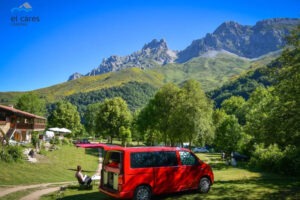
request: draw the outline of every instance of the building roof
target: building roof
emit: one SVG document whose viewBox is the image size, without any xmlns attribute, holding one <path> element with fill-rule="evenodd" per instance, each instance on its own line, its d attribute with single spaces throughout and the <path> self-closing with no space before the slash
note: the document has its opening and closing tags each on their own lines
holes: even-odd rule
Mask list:
<svg viewBox="0 0 300 200">
<path fill-rule="evenodd" d="M 28 117 L 32 118 L 45 119 L 45 120 L 47 119 L 41 116 L 35 115 L 34 114 L 19 110 L 9 106 L 0 105 L 0 109 L 2 109 L 13 113 L 19 115 Z"/>
</svg>

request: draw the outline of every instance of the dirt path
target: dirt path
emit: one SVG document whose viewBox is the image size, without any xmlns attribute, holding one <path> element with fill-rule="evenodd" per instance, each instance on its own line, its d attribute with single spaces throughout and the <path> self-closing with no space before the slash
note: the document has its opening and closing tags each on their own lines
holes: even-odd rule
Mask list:
<svg viewBox="0 0 300 200">
<path fill-rule="evenodd" d="M 21 200 L 39 200 L 42 195 L 43 197 L 43 195 L 57 191 L 59 191 L 60 187 L 49 187 L 51 188 L 47 188 L 40 190 L 36 191 L 20 199 Z"/>
<path fill-rule="evenodd" d="M 75 182 L 58 182 L 54 183 L 47 183 L 31 185 L 14 186 L 7 188 L 0 188 L 0 197 L 2 197 L 11 193 L 17 192 L 23 190 L 35 188 L 45 188 L 34 192 L 27 196 L 25 197 L 27 198 L 29 196 L 31 197 L 27 200 L 37 199 L 41 196 L 48 193 L 55 192 L 53 191 L 59 190 L 60 187 L 58 186 L 54 187 L 50 187 L 50 186 L 57 185 L 63 185 L 73 183 Z M 34 197 L 29 195 L 34 194 L 37 198 Z M 24 198 L 23 196 L 22 200 L 26 200 Z M 42 193 L 45 192 L 46 192 L 47 190 L 47 193 Z"/>
</svg>

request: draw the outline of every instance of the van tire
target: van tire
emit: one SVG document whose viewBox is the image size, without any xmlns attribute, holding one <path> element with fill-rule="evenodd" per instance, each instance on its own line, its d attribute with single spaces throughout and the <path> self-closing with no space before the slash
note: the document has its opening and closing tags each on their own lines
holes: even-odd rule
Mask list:
<svg viewBox="0 0 300 200">
<path fill-rule="evenodd" d="M 201 193 L 208 193 L 210 189 L 211 182 L 209 178 L 205 177 L 204 177 L 200 179 L 198 187 L 198 191 Z"/>
<path fill-rule="evenodd" d="M 134 194 L 134 198 L 132 199 L 137 200 L 150 200 L 151 198 L 151 190 L 148 186 L 144 185 L 140 185 L 142 186 L 138 186 L 135 190 Z"/>
</svg>

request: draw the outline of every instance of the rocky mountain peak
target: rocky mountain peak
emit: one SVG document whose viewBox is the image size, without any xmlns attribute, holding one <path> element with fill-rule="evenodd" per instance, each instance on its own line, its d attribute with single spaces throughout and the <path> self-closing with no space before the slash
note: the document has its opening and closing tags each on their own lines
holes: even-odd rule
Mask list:
<svg viewBox="0 0 300 200">
<path fill-rule="evenodd" d="M 151 49 L 157 49 L 166 50 L 168 49 L 166 41 L 163 39 L 160 40 L 154 39 L 149 43 L 145 44 L 142 49 L 142 50 Z"/>
<path fill-rule="evenodd" d="M 152 41 L 144 45 L 142 49 L 131 54 L 123 57 L 114 55 L 104 59 L 101 64 L 86 75 L 87 76 L 93 76 L 109 72 L 118 71 L 127 68 L 135 67 L 143 69 L 148 68 L 152 68 L 157 66 L 166 64 L 172 62 L 176 59 L 176 52 L 168 49 L 166 41 L 163 39 L 160 40 L 154 39 Z"/>
<path fill-rule="evenodd" d="M 225 22 L 218 27 L 212 34 L 207 34 L 204 38 L 197 40 L 193 41 L 192 44 L 182 51 L 178 53 L 178 58 L 176 61 L 181 63 L 190 60 L 191 58 L 199 56 L 210 50 L 224 50 L 242 57 L 253 59 L 259 57 L 273 51 L 277 51 L 286 44 L 285 38 L 294 27 L 300 24 L 300 19 L 284 18 L 275 18 L 259 21 L 254 26 L 242 25 L 232 21 Z"/>
<path fill-rule="evenodd" d="M 247 30 L 248 27 L 249 29 L 249 26 L 244 26 L 239 24 L 239 23 L 233 21 L 229 21 L 221 24 L 213 33 L 215 35 L 224 35 L 222 36 L 229 35 L 233 35 L 240 34 Z"/>
</svg>

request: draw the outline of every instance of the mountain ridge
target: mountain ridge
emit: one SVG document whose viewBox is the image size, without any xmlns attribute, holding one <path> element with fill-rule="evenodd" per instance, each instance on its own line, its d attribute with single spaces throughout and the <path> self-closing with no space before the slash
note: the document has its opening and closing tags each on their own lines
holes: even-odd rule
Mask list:
<svg viewBox="0 0 300 200">
<path fill-rule="evenodd" d="M 126 68 L 136 67 L 142 69 L 160 67 L 170 63 L 183 63 L 202 55 L 209 51 L 221 51 L 223 50 L 237 55 L 238 56 L 253 59 L 278 50 L 286 44 L 284 37 L 291 31 L 291 29 L 300 23 L 300 19 L 296 18 L 272 18 L 259 21 L 253 26 L 247 25 L 242 25 L 233 21 L 227 21 L 218 26 L 213 33 L 207 33 L 205 37 L 192 41 L 192 43 L 182 51 L 176 51 L 169 49 L 165 39 L 154 39 L 150 42 L 145 44 L 142 49 L 125 56 L 120 56 L 114 55 L 104 59 L 97 68 L 95 68 L 85 75 L 78 73 L 74 73 L 69 77 L 68 81 L 83 77 L 84 76 L 94 76 L 105 73 L 119 71 Z"/>
</svg>

